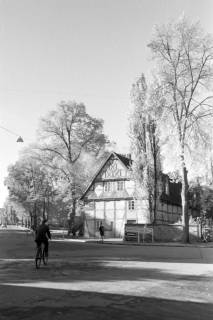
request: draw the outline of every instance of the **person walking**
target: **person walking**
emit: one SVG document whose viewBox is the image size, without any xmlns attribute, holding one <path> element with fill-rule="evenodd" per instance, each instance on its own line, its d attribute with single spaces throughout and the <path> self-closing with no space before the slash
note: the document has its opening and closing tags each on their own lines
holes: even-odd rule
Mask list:
<svg viewBox="0 0 213 320">
<path fill-rule="evenodd" d="M 104 240 L 104 227 L 102 223 L 102 221 L 99 228 L 99 230 L 102 242 L 103 244 Z"/>
</svg>

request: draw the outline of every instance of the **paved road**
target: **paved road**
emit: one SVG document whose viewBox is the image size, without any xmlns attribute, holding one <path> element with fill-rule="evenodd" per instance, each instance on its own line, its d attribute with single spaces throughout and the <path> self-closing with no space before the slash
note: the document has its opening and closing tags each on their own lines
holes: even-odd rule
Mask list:
<svg viewBox="0 0 213 320">
<path fill-rule="evenodd" d="M 37 271 L 34 266 L 34 254 L 35 250 L 32 236 L 22 232 L 0 231 L 0 320 L 10 320 L 25 319 L 29 320 L 48 319 L 54 320 L 63 319 L 87 320 L 92 319 L 106 320 L 111 319 L 161 319 L 165 320 L 180 319 L 213 319 L 213 254 L 213 248 L 150 246 L 131 246 L 90 243 L 60 242 L 52 241 L 50 245 L 50 260 L 48 265 Z"/>
</svg>

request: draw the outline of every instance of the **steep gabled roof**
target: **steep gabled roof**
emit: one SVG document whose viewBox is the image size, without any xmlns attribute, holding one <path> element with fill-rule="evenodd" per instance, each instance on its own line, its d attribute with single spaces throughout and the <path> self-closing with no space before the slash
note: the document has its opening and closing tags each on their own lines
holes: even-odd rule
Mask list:
<svg viewBox="0 0 213 320">
<path fill-rule="evenodd" d="M 128 168 L 131 166 L 132 162 L 133 161 L 129 158 L 125 156 L 114 152 L 114 153 L 124 165 Z"/>
<path fill-rule="evenodd" d="M 178 183 L 172 182 L 167 174 L 161 173 L 161 178 L 164 183 L 167 179 L 169 183 L 169 195 L 167 195 L 164 191 L 161 195 L 160 198 L 162 202 L 164 202 L 181 206 L 181 188 L 182 186 L 180 182 Z M 93 183 L 103 168 L 113 155 L 114 156 L 121 162 L 121 164 L 124 166 L 129 170 L 131 166 L 133 161 L 130 158 L 120 154 L 113 152 L 111 152 L 107 158 L 103 161 L 96 173 L 91 180 L 83 194 L 80 199 L 82 200 Z"/>
<path fill-rule="evenodd" d="M 91 180 L 88 186 L 84 192 L 80 199 L 82 200 L 85 195 L 94 181 L 101 171 L 102 169 L 112 156 L 114 155 L 125 167 L 129 169 L 132 163 L 132 160 L 120 154 L 113 152 L 111 152 L 109 156 L 107 158 L 101 165 L 99 169 L 98 169 L 96 173 Z"/>
</svg>

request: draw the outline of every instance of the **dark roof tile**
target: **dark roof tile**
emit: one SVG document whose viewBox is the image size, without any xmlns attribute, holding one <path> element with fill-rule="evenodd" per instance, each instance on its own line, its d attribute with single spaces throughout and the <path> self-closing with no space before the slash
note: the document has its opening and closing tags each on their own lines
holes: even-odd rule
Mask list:
<svg viewBox="0 0 213 320">
<path fill-rule="evenodd" d="M 129 168 L 132 164 L 132 159 L 130 159 L 130 158 L 120 154 L 114 152 L 114 153 L 125 166 Z"/>
</svg>

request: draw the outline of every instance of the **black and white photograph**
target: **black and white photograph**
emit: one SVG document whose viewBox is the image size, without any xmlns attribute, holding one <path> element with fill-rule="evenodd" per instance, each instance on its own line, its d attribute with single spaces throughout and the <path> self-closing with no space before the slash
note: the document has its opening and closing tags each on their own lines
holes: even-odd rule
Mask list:
<svg viewBox="0 0 213 320">
<path fill-rule="evenodd" d="M 0 320 L 213 320 L 213 0 L 0 0 L 0 256 Z"/>
</svg>

